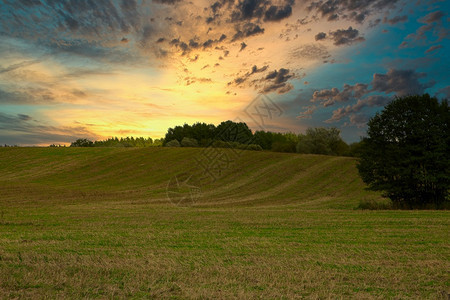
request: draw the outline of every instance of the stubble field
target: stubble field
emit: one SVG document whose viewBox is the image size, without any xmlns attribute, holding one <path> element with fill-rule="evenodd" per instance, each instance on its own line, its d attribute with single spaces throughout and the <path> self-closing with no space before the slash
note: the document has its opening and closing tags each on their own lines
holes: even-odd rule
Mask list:
<svg viewBox="0 0 450 300">
<path fill-rule="evenodd" d="M 93 148 L 0 148 L 0 298 L 191 298 L 195 299 L 310 298 L 316 299 L 339 298 L 418 298 L 447 299 L 450 287 L 449 215 L 447 211 L 369 211 L 356 209 L 360 200 L 383 201 L 378 194 L 366 191 L 358 175 L 352 158 L 245 151 L 224 167 L 215 181 L 194 181 L 205 172 L 194 159 L 202 156 L 202 149 L 178 149 L 156 148 L 135 149 Z M 185 179 L 192 175 L 190 183 L 199 188 L 193 199 L 185 190 L 179 195 L 169 183 L 169 198 L 167 192 L 168 183 L 178 175 Z"/>
</svg>

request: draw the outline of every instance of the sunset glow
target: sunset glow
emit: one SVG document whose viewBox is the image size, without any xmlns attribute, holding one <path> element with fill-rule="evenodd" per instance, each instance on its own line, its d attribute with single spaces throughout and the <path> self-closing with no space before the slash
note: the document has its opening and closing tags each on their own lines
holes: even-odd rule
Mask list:
<svg viewBox="0 0 450 300">
<path fill-rule="evenodd" d="M 445 1 L 349 1 L 239 0 L 195 1 L 174 0 L 142 1 L 133 0 L 69 1 L 25 0 L 18 1 L 0 0 L 0 143 L 23 145 L 69 144 L 76 138 L 101 139 L 114 136 L 140 136 L 163 137 L 168 127 L 200 121 L 214 124 L 237 117 L 258 94 L 265 94 L 283 108 L 283 116 L 276 120 L 276 128 L 280 131 L 303 132 L 307 127 L 332 126 L 340 128 L 347 142 L 357 141 L 365 132 L 367 120 L 383 107 L 393 96 L 414 93 L 428 93 L 439 98 L 449 97 L 449 3 Z"/>
</svg>

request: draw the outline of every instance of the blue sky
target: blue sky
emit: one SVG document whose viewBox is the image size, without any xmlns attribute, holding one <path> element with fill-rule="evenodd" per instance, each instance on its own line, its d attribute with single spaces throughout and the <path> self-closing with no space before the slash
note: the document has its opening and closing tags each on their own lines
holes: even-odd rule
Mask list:
<svg viewBox="0 0 450 300">
<path fill-rule="evenodd" d="M 449 59 L 449 1 L 351 0 L 308 1 L 290 0 L 241 0 L 195 1 L 173 0 L 136 1 L 102 0 L 94 1 L 0 0 L 0 143 L 26 145 L 67 144 L 77 138 L 100 139 L 113 136 L 140 136 L 163 137 L 168 127 L 198 121 L 216 124 L 241 115 L 244 108 L 259 94 L 265 94 L 283 108 L 283 113 L 268 130 L 303 132 L 309 127 L 338 127 L 347 143 L 356 141 L 365 134 L 367 120 L 394 97 L 418 93 L 428 93 L 441 99 L 450 97 Z"/>
</svg>

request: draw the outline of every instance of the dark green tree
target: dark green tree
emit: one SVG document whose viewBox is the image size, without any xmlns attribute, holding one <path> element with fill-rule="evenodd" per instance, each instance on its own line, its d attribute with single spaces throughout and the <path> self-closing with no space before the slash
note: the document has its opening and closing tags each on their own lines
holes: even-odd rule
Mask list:
<svg viewBox="0 0 450 300">
<path fill-rule="evenodd" d="M 94 147 L 94 143 L 91 141 L 87 139 L 77 139 L 76 141 L 71 143 L 70 147 Z"/>
<path fill-rule="evenodd" d="M 387 105 L 381 113 L 377 113 L 368 123 L 367 137 L 363 139 L 360 149 L 360 157 L 358 168 L 361 177 L 371 190 L 383 191 L 384 195 L 392 200 L 395 206 L 402 208 L 424 208 L 431 207 L 440 208 L 449 200 L 450 178 L 450 113 L 447 100 L 441 101 L 426 94 L 421 96 L 417 95 L 397 98 Z"/>
<path fill-rule="evenodd" d="M 234 122 L 229 120 L 220 123 L 217 127 L 215 131 L 215 139 L 227 142 L 236 142 L 242 144 L 248 144 L 252 142 L 253 134 L 245 122 Z"/>
<path fill-rule="evenodd" d="M 297 145 L 297 152 L 300 153 L 322 154 L 327 155 L 344 155 L 348 150 L 348 145 L 344 142 L 340 136 L 340 130 L 336 128 L 327 128 L 322 127 L 318 128 L 308 128 L 305 135 L 299 135 L 299 141 Z"/>
</svg>

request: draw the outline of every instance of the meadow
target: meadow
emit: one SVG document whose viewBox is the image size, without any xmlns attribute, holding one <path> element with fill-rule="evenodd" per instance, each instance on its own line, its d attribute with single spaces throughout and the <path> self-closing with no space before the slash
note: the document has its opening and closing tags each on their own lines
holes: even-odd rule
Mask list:
<svg viewBox="0 0 450 300">
<path fill-rule="evenodd" d="M 195 159 L 203 156 L 201 148 L 0 148 L 0 298 L 158 298 L 181 299 L 252 299 L 257 298 L 280 299 L 303 298 L 311 299 L 346 298 L 366 299 L 411 298 L 448 299 L 450 290 L 449 211 L 357 210 L 360 201 L 385 202 L 378 193 L 367 191 L 357 173 L 355 158 L 251 151 L 243 151 L 223 168 L 216 180 L 201 181 L 204 171 Z M 188 190 L 172 195 L 174 175 L 190 179 L 199 189 L 193 198 Z"/>
</svg>

